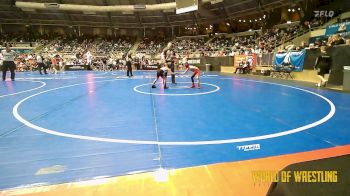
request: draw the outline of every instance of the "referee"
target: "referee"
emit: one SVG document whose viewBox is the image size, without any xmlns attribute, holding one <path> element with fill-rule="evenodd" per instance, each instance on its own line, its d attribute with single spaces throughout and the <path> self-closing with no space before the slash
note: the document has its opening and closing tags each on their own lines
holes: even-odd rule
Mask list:
<svg viewBox="0 0 350 196">
<path fill-rule="evenodd" d="M 47 74 L 47 67 L 44 63 L 44 59 L 42 55 L 41 54 L 37 54 L 36 59 L 36 61 L 40 75 L 42 75 L 42 69 L 43 69 L 45 74 Z"/>
<path fill-rule="evenodd" d="M 2 75 L 2 80 L 5 81 L 6 79 L 6 73 L 8 69 L 10 69 L 11 75 L 11 80 L 14 81 L 15 79 L 15 70 L 16 66 L 15 65 L 14 60 L 16 56 L 16 52 L 10 49 L 11 45 L 7 44 L 6 47 L 6 49 L 1 51 L 3 58 Z"/>
<path fill-rule="evenodd" d="M 132 70 L 132 60 L 133 60 L 131 56 L 131 54 L 127 54 L 126 59 L 127 73 L 127 77 L 133 77 Z"/>
<path fill-rule="evenodd" d="M 175 60 L 176 56 L 175 55 L 175 51 L 174 53 L 171 49 L 167 49 L 169 50 L 166 53 L 166 62 L 169 66 L 169 67 L 174 74 L 175 71 Z M 171 79 L 173 84 L 177 83 L 175 81 L 175 75 L 173 74 L 171 74 Z"/>
</svg>

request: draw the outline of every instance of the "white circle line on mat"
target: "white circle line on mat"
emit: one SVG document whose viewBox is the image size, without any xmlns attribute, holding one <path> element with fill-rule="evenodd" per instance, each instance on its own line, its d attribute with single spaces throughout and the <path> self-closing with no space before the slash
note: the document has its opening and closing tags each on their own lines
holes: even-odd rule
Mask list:
<svg viewBox="0 0 350 196">
<path fill-rule="evenodd" d="M 220 90 L 220 87 L 216 85 L 207 83 L 201 83 L 202 87 L 204 85 L 212 86 L 216 88 L 215 89 L 210 91 L 205 92 L 183 93 L 177 93 L 179 94 L 171 93 L 162 93 L 146 92 L 138 90 L 139 87 L 145 86 L 149 86 L 150 89 L 153 83 L 145 83 L 147 84 L 142 84 L 134 87 L 134 91 L 139 93 L 149 95 L 166 96 L 188 96 L 203 95 L 212 93 L 216 92 Z M 177 82 L 180 83 L 187 83 L 191 84 L 191 82 Z"/>
<path fill-rule="evenodd" d="M 330 106 L 330 110 L 328 114 L 321 119 L 312 123 L 296 128 L 276 133 L 257 136 L 240 138 L 230 139 L 217 140 L 195 141 L 159 141 L 137 140 L 118 139 L 110 138 L 96 137 L 80 135 L 59 132 L 54 130 L 47 129 L 33 124 L 25 119 L 18 113 L 18 109 L 21 104 L 27 100 L 38 95 L 51 91 L 85 84 L 89 83 L 83 83 L 70 85 L 52 89 L 41 92 L 27 97 L 18 102 L 13 108 L 13 113 L 14 117 L 25 125 L 29 127 L 38 131 L 58 136 L 77 139 L 95 141 L 104 142 L 119 143 L 130 144 L 157 145 L 180 146 L 208 145 L 226 144 L 233 143 L 245 142 L 261 140 L 279 137 L 288 135 L 303 131 L 317 126 L 322 124 L 332 118 L 336 111 L 335 105 L 330 100 L 323 96 L 311 91 L 296 87 L 280 84 L 275 83 L 258 81 L 250 80 L 244 80 L 247 81 L 270 84 L 273 85 L 281 86 L 298 90 L 311 94 L 315 95 L 321 98 L 327 102 Z M 112 81 L 113 80 L 97 81 L 100 82 Z"/>
<path fill-rule="evenodd" d="M 19 94 L 28 92 L 36 90 L 41 88 L 47 85 L 45 84 L 47 83 L 40 81 L 24 80 L 18 80 L 15 82 L 21 81 L 30 82 L 39 83 L 43 84 L 41 86 L 26 90 L 14 93 L 3 95 L 0 96 L 0 98 L 10 96 L 17 95 Z"/>
</svg>

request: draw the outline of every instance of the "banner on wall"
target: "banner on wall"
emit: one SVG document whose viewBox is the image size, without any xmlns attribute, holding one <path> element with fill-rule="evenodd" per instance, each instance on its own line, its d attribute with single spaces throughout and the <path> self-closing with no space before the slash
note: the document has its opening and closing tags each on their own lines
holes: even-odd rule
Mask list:
<svg viewBox="0 0 350 196">
<path fill-rule="evenodd" d="M 301 51 L 293 51 L 285 53 L 276 53 L 274 57 L 274 65 L 282 65 L 285 61 L 285 63 L 289 63 L 295 67 L 294 71 L 302 71 L 303 69 L 306 51 L 305 49 Z"/>
<path fill-rule="evenodd" d="M 77 71 L 84 70 L 88 70 L 88 67 L 90 66 L 86 65 L 65 65 L 65 71 Z"/>
<path fill-rule="evenodd" d="M 340 33 L 340 34 L 348 32 L 350 32 L 350 22 L 345 22 L 343 23 L 339 23 L 328 26 L 327 26 L 326 30 L 325 35 L 329 36 L 330 35 Z"/>
<path fill-rule="evenodd" d="M 201 59 L 190 59 L 192 58 L 188 59 L 188 64 L 193 65 L 197 64 L 201 64 Z"/>
<path fill-rule="evenodd" d="M 13 50 L 18 54 L 29 54 L 33 53 L 33 50 L 31 49 L 25 49 L 11 48 Z M 6 48 L 4 48 L 4 47 L 0 47 L 0 51 Z"/>
<path fill-rule="evenodd" d="M 238 67 L 240 62 L 243 61 L 244 63 L 249 62 L 251 62 L 253 67 L 255 67 L 257 62 L 257 57 L 256 59 L 257 55 L 255 54 L 250 54 L 246 55 L 236 55 L 234 58 L 234 66 L 237 67 Z"/>
</svg>

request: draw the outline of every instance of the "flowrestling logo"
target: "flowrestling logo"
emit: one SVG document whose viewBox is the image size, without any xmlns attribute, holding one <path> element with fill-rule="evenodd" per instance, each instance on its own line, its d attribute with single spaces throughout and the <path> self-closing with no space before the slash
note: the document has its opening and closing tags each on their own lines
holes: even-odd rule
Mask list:
<svg viewBox="0 0 350 196">
<path fill-rule="evenodd" d="M 314 13 L 314 17 L 319 18 L 323 17 L 332 18 L 334 16 L 335 12 L 331 10 L 332 11 L 319 10 L 315 10 Z"/>
<path fill-rule="evenodd" d="M 247 151 L 260 150 L 260 144 L 251 144 L 249 145 L 237 146 L 236 148 L 239 150 Z"/>
</svg>

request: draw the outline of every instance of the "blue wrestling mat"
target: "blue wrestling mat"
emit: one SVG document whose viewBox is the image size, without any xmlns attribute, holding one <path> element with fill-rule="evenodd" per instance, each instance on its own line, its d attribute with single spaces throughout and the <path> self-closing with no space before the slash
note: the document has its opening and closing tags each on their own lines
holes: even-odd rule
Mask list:
<svg viewBox="0 0 350 196">
<path fill-rule="evenodd" d="M 161 168 L 170 169 L 235 161 L 307 151 L 350 144 L 350 135 L 348 121 L 350 114 L 350 94 L 341 92 L 318 89 L 304 86 L 300 83 L 288 81 L 281 83 L 221 75 L 217 73 L 204 74 L 201 78 L 201 89 L 191 89 L 189 76 L 178 76 L 175 84 L 169 84 L 169 89 L 163 89 L 159 83 L 155 89 L 150 88 L 155 75 L 154 71 L 149 72 L 135 71 L 133 79 L 125 77 L 125 72 L 68 72 L 55 75 L 40 75 L 36 73 L 18 73 L 15 83 L 8 81 L 0 83 L 0 189 L 38 185 L 70 182 L 151 171 Z"/>
</svg>

